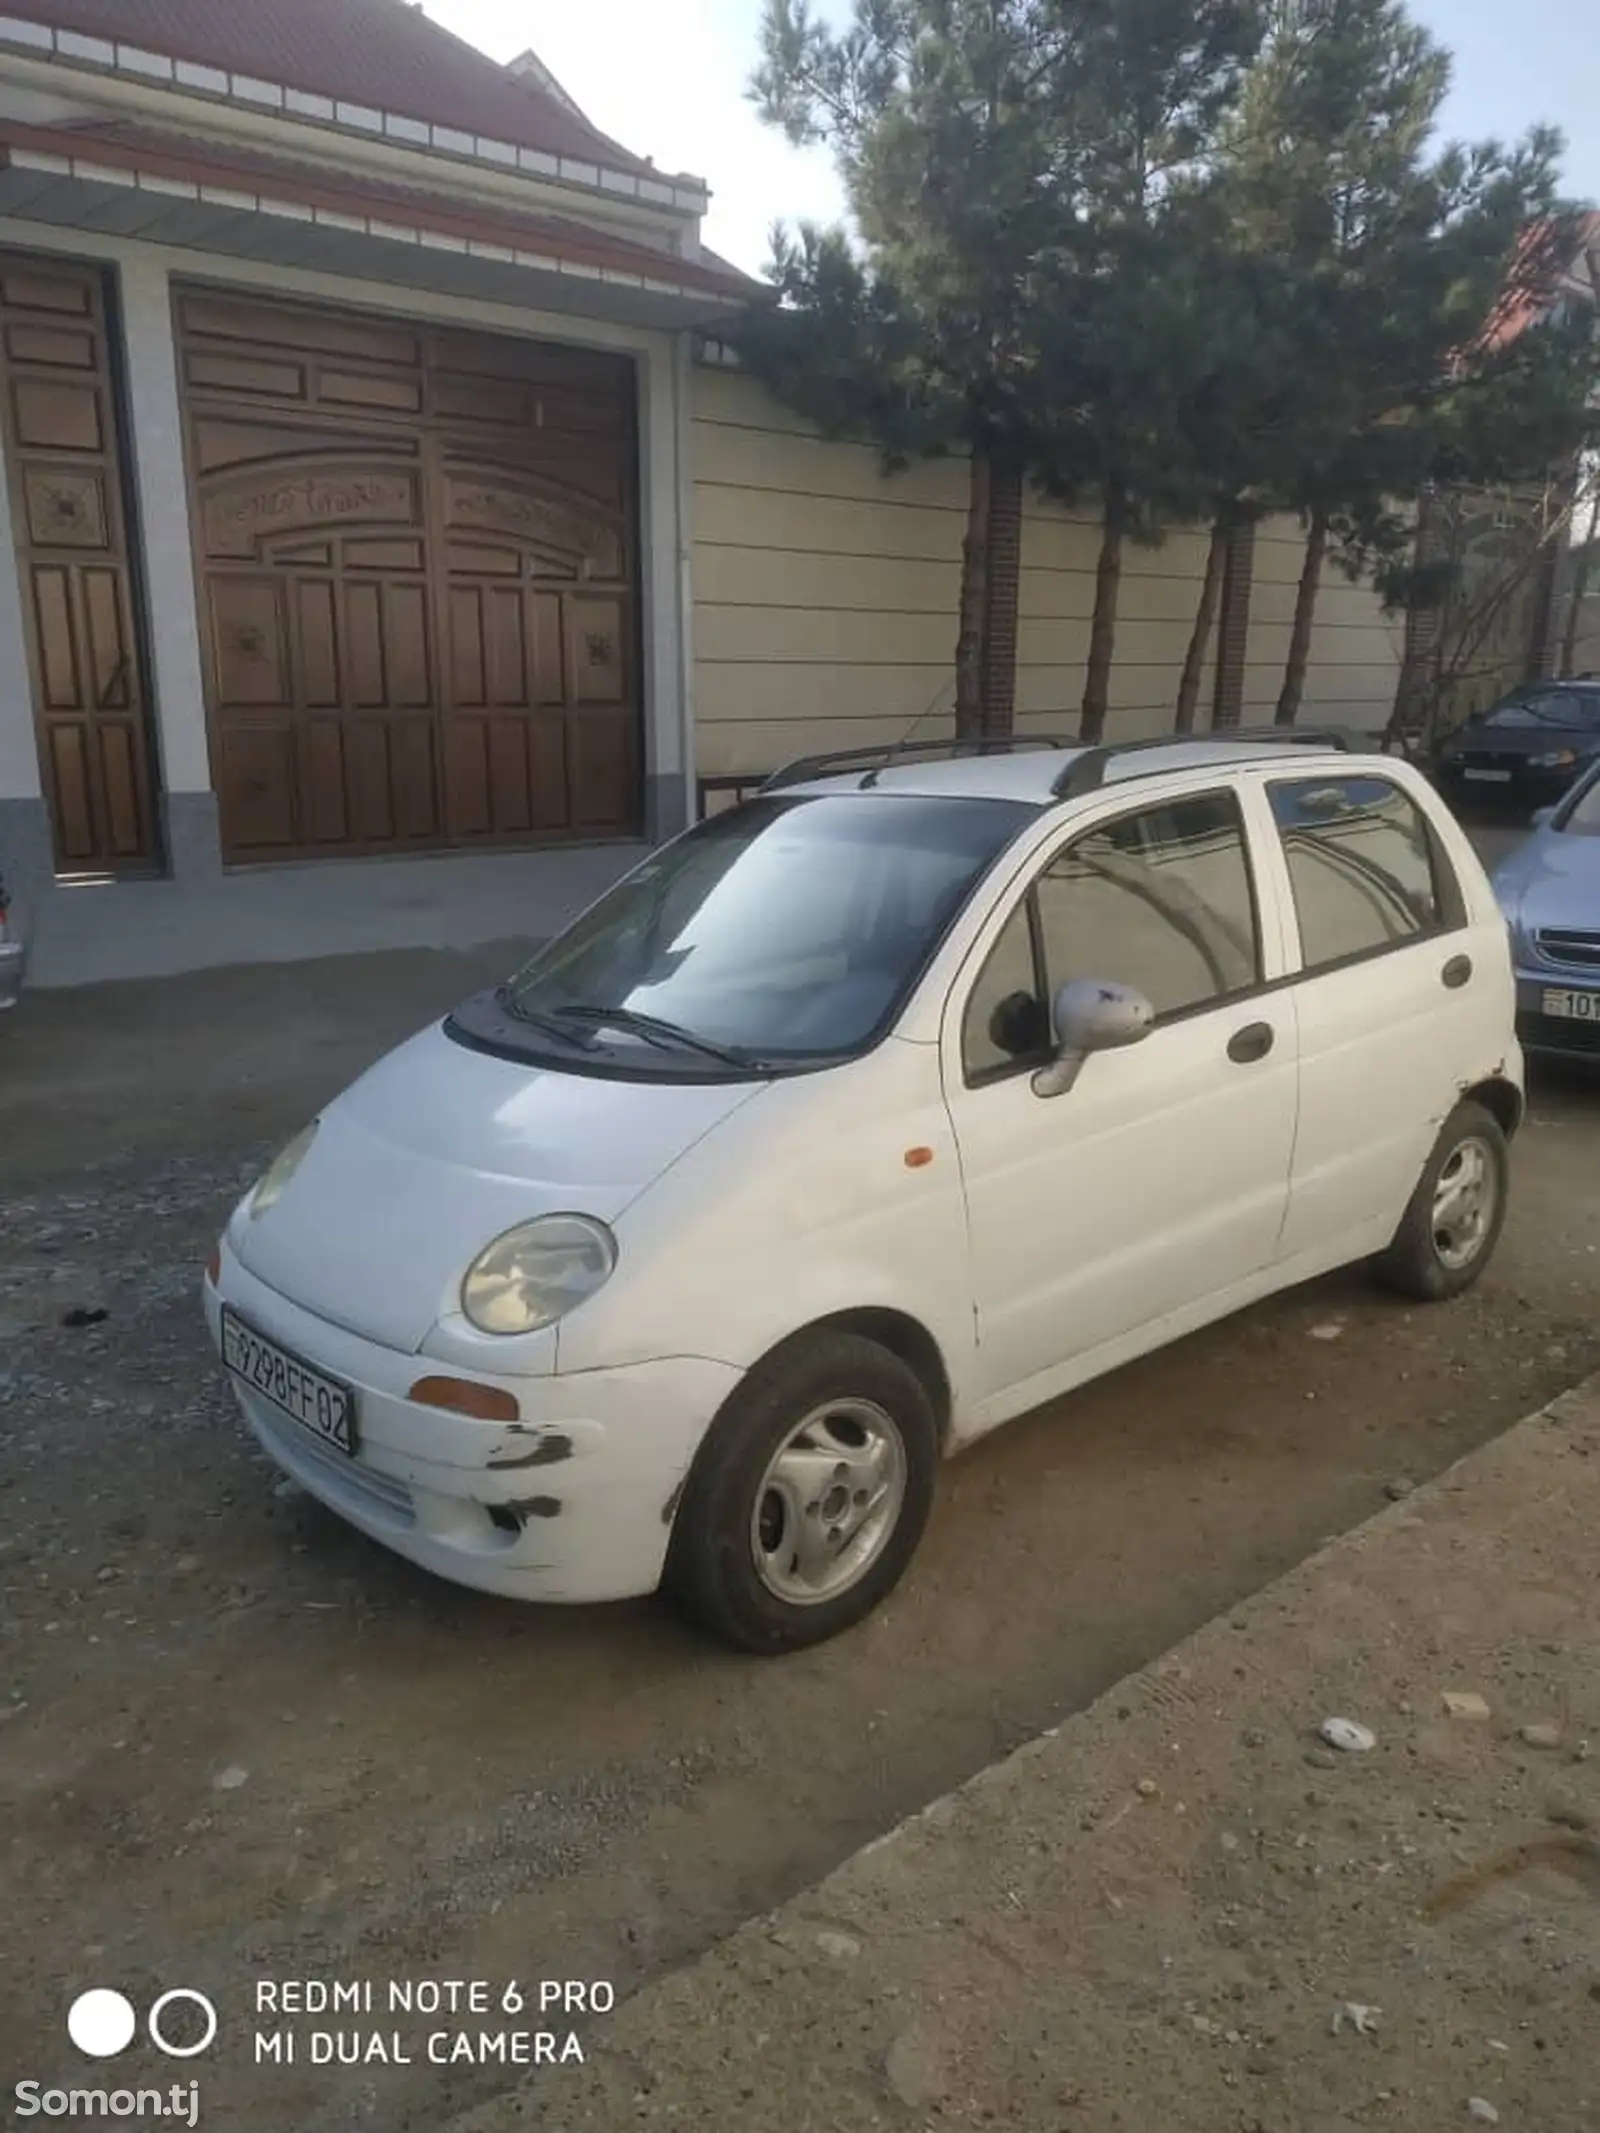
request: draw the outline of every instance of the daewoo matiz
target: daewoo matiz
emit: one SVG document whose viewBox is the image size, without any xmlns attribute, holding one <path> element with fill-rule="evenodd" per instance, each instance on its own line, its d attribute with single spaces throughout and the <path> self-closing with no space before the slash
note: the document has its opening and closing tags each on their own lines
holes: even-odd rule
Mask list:
<svg viewBox="0 0 1600 2133">
<path fill-rule="evenodd" d="M 738 1645 L 767 1653 L 818 1641 L 863 1616 L 900 1578 L 926 1524 L 940 1459 L 1021 1412 L 1286 1285 L 1360 1259 L 1408 1295 L 1448 1298 L 1480 1274 L 1499 1234 L 1522 1095 L 1507 928 L 1472 848 L 1420 774 L 1388 758 L 1241 738 L 1109 748 L 893 749 L 809 762 L 656 852 L 501 988 L 474 998 L 378 1063 L 289 1145 L 233 1214 L 206 1277 L 206 1314 L 247 1420 L 275 1462 L 360 1529 L 435 1572 L 506 1596 L 582 1602 L 670 1589 L 700 1621 Z"/>
</svg>

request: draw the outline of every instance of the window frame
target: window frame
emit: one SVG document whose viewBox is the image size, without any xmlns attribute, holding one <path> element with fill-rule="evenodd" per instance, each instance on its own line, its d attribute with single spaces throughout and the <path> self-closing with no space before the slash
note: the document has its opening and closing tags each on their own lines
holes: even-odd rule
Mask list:
<svg viewBox="0 0 1600 2133">
<path fill-rule="evenodd" d="M 1070 824 L 1062 838 L 1032 863 L 1024 886 L 1011 902 L 976 963 L 960 999 L 955 1033 L 964 1089 L 982 1089 L 1035 1071 L 1054 1057 L 1054 1040 L 1025 1054 L 974 1071 L 967 1055 L 967 1022 L 974 994 L 1000 943 L 1019 912 L 1026 914 L 1036 993 L 1049 1017 L 1051 1001 L 1043 924 L 1037 891 L 1041 880 L 1085 838 L 1135 818 L 1201 800 L 1222 798 L 1232 807 L 1241 845 L 1250 905 L 1257 976 L 1252 983 L 1156 1015 L 1155 1031 L 1257 996 L 1282 984 L 1287 977 L 1270 978 L 1265 975 L 1270 959 L 1259 854 L 1246 790 L 1238 782 L 1226 780 L 1156 798 L 1146 795 L 1134 804 Z"/>
<path fill-rule="evenodd" d="M 1400 781 L 1380 771 L 1334 772 L 1325 777 L 1272 773 L 1262 780 L 1267 816 L 1275 836 L 1284 887 L 1285 917 L 1291 928 L 1296 967 L 1279 982 L 1297 982 L 1335 973 L 1465 931 L 1471 925 L 1470 913 L 1458 874 L 1429 808 Z M 1435 907 L 1440 915 L 1430 925 L 1394 940 L 1382 941 L 1322 962 L 1308 962 L 1287 842 L 1274 805 L 1274 792 L 1280 787 L 1349 782 L 1359 779 L 1384 784 L 1408 803 L 1423 826 Z"/>
</svg>

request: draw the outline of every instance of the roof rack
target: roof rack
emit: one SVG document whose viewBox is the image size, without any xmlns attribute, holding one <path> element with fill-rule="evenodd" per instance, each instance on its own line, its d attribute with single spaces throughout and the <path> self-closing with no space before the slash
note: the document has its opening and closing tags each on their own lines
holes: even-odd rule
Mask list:
<svg viewBox="0 0 1600 2133">
<path fill-rule="evenodd" d="M 768 776 L 757 790 L 769 792 L 818 777 L 843 774 L 855 769 L 863 770 L 862 786 L 875 784 L 879 774 L 903 761 L 1011 753 L 1029 749 L 1066 749 L 1080 745 L 1073 738 L 1061 736 L 1007 735 L 1001 736 L 963 737 L 884 743 L 798 757 Z"/>
<path fill-rule="evenodd" d="M 1259 728 L 1238 727 L 1187 734 L 1167 734 L 1090 747 L 1075 755 L 1056 777 L 1051 788 L 1055 798 L 1075 798 L 1099 789 L 1105 782 L 1108 768 L 1126 755 L 1182 746 L 1191 742 L 1237 744 L 1261 750 L 1264 746 L 1293 744 L 1324 747 L 1350 753 L 1350 736 L 1336 728 L 1285 727 Z"/>
</svg>

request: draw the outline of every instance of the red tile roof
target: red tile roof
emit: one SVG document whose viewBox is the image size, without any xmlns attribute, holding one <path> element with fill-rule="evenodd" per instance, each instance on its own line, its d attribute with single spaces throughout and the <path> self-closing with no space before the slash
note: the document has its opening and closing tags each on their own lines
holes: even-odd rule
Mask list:
<svg viewBox="0 0 1600 2133">
<path fill-rule="evenodd" d="M 451 200 L 441 194 L 367 175 L 358 179 L 283 156 L 122 121 L 29 127 L 0 118 L 0 163 L 13 146 L 194 183 L 225 186 L 275 198 L 556 257 L 603 270 L 638 275 L 730 302 L 749 298 L 759 285 L 713 254 L 690 261 L 564 216 L 526 213 Z"/>
<path fill-rule="evenodd" d="M 1576 216 L 1568 228 L 1546 221 L 1531 225 L 1524 233 L 1513 254 L 1505 289 L 1493 310 L 1482 338 L 1485 348 L 1504 348 L 1548 313 L 1564 276 L 1576 272 L 1586 256 L 1600 250 L 1600 212 L 1593 211 Z"/>
<path fill-rule="evenodd" d="M 404 0 L 5 0 L 5 13 L 139 48 L 557 155 L 641 174 L 652 167 L 604 136 L 534 81 L 517 77 Z"/>
</svg>

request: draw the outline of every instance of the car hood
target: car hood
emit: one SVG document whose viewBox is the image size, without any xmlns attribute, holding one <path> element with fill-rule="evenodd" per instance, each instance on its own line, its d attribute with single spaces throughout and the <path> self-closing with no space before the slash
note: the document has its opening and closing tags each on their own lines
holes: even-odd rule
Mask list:
<svg viewBox="0 0 1600 2133">
<path fill-rule="evenodd" d="M 1526 929 L 1547 928 L 1600 929 L 1600 838 L 1544 830 L 1532 836 L 1505 860 L 1495 874 L 1496 893 L 1505 914 Z"/>
<path fill-rule="evenodd" d="M 404 1353 L 418 1350 L 439 1317 L 455 1310 L 461 1277 L 483 1247 L 507 1228 L 544 1213 L 578 1211 L 610 1222 L 694 1144 L 764 1088 L 765 1084 L 614 1081 L 512 1062 L 463 1047 L 436 1025 L 389 1054 L 322 1112 L 311 1148 L 276 1204 L 257 1221 L 238 1213 L 229 1240 L 244 1266 L 269 1286 L 326 1320 Z"/>
</svg>

